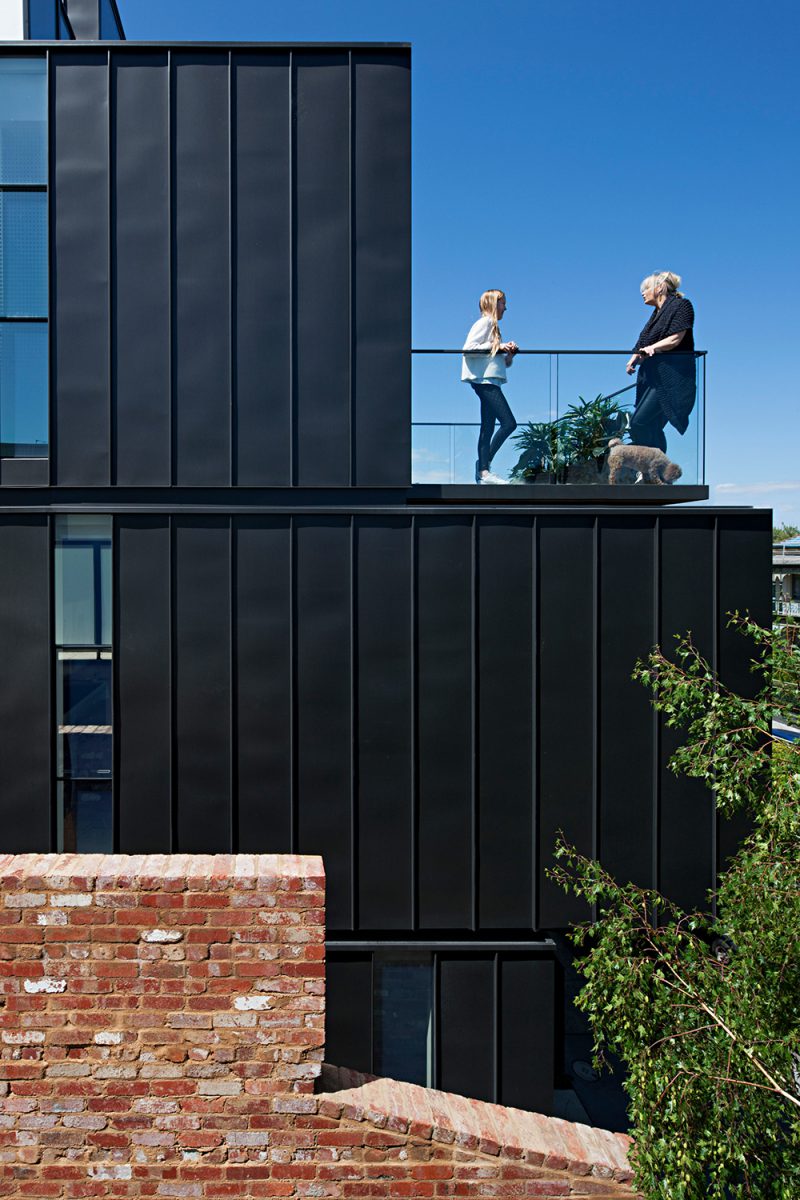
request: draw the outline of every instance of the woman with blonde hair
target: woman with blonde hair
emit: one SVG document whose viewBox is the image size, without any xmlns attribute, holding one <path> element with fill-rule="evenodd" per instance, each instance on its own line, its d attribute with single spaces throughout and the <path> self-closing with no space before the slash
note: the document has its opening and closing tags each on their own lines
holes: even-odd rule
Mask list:
<svg viewBox="0 0 800 1200">
<path fill-rule="evenodd" d="M 490 289 L 481 295 L 479 305 L 481 315 L 470 329 L 463 347 L 462 380 L 470 384 L 480 399 L 480 415 L 481 419 L 475 475 L 476 482 L 482 484 L 507 484 L 507 480 L 493 474 L 490 469 L 492 460 L 499 449 L 516 428 L 516 421 L 506 400 L 500 385 L 506 382 L 506 369 L 511 366 L 518 348 L 515 342 L 501 340 L 499 324 L 507 307 L 505 294 L 500 289 Z M 495 433 L 495 423 L 500 426 Z"/>
<path fill-rule="evenodd" d="M 682 278 L 672 272 L 665 271 L 650 274 L 641 282 L 640 291 L 644 303 L 655 310 L 640 334 L 626 367 L 629 375 L 638 368 L 635 408 L 629 430 L 632 444 L 654 447 L 666 452 L 665 426 L 668 422 L 681 434 L 686 432 L 689 417 L 696 400 L 696 373 L 693 336 L 694 312 L 692 304 L 678 289 Z"/>
</svg>

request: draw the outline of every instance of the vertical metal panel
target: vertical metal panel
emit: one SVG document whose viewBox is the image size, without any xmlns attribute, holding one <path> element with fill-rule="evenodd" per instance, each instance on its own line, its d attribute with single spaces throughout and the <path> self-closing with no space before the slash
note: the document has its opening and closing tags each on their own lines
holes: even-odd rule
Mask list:
<svg viewBox="0 0 800 1200">
<path fill-rule="evenodd" d="M 356 672 L 357 754 L 358 922 L 361 929 L 412 929 L 413 893 L 412 852 L 412 805 L 413 769 L 411 739 L 412 709 L 411 567 L 412 561 L 412 531 L 410 518 L 359 518 L 355 527 L 356 569 L 354 668 Z"/>
<path fill-rule="evenodd" d="M 0 798 L 2 805 L 0 848 L 5 853 L 46 852 L 54 848 L 51 844 L 51 657 L 53 650 L 49 614 L 50 549 L 47 517 L 3 516 L 0 520 L 0 654 L 4 682 L 0 690 Z"/>
<path fill-rule="evenodd" d="M 115 407 L 115 483 L 131 485 L 169 485 L 171 476 L 170 422 L 170 227 L 168 186 L 169 174 L 169 78 L 167 54 L 135 55 L 116 53 L 111 56 L 112 104 L 112 272 L 113 400 Z"/>
<path fill-rule="evenodd" d="M 291 527 L 289 518 L 239 517 L 234 525 L 235 547 L 235 778 L 237 782 L 237 849 L 242 852 L 289 852 L 292 848 L 292 743 L 291 710 L 292 647 L 291 630 Z"/>
<path fill-rule="evenodd" d="M 469 519 L 445 516 L 440 519 L 419 518 L 417 522 L 417 690 L 419 921 L 422 928 L 467 929 L 472 925 L 473 903 L 472 654 L 472 525 Z"/>
<path fill-rule="evenodd" d="M 442 954 L 439 961 L 438 1078 L 435 1085 L 443 1090 L 487 1101 L 494 1100 L 495 1060 L 494 957 L 487 955 L 454 956 Z"/>
<path fill-rule="evenodd" d="M 532 742 L 533 606 L 532 522 L 526 518 L 483 518 L 478 524 L 478 611 L 477 618 L 479 822 L 478 826 L 479 912 L 481 929 L 532 927 L 533 814 Z"/>
<path fill-rule="evenodd" d="M 637 659 L 645 657 L 657 639 L 654 605 L 654 520 L 623 516 L 601 519 L 599 527 L 599 618 L 597 656 L 600 665 L 598 731 L 599 809 L 599 855 L 604 864 L 618 879 L 653 886 L 653 859 L 654 817 L 651 799 L 653 789 L 654 717 L 648 692 L 630 678 Z"/>
<path fill-rule="evenodd" d="M 351 383 L 350 272 L 350 177 L 349 154 L 350 123 L 349 66 L 347 55 L 294 54 L 296 78 L 296 269 L 294 299 L 294 318 L 296 334 L 296 483 L 303 485 L 348 485 L 351 481 L 350 458 Z"/>
<path fill-rule="evenodd" d="M 52 263 L 55 321 L 53 330 L 55 363 L 54 427 L 55 436 L 53 480 L 60 485 L 101 485 L 110 483 L 109 326 L 109 197 L 108 76 L 106 52 L 70 52 L 51 55 L 52 123 Z"/>
<path fill-rule="evenodd" d="M 500 974 L 498 1023 L 499 1029 L 499 1093 L 495 1100 L 500 1104 L 545 1113 L 552 1112 L 554 1077 L 554 1018 L 555 978 L 553 961 L 500 954 L 498 966 Z"/>
<path fill-rule="evenodd" d="M 539 851 L 540 927 L 561 926 L 587 915 L 584 903 L 565 895 L 543 874 L 550 865 L 559 830 L 584 854 L 593 854 L 595 706 L 594 702 L 596 641 L 595 628 L 594 530 L 591 519 L 566 516 L 539 520 L 539 676 L 537 694 L 539 733 Z"/>
<path fill-rule="evenodd" d="M 233 236 L 235 283 L 234 307 L 235 357 L 235 482 L 242 485 L 285 485 L 291 482 L 292 445 L 289 304 L 291 285 L 290 70 L 289 55 L 255 54 L 232 55 L 232 94 L 235 138 L 233 148 Z"/>
<path fill-rule="evenodd" d="M 753 695 L 759 686 L 758 678 L 750 670 L 754 644 L 728 625 L 734 609 L 749 615 L 762 626 L 771 626 L 771 529 L 766 515 L 755 518 L 752 514 L 744 514 L 717 517 L 718 537 L 718 570 L 719 674 L 724 685 L 744 695 Z"/>
<path fill-rule="evenodd" d="M 115 519 L 114 557 L 116 581 L 115 614 L 115 646 L 118 699 L 114 731 L 118 812 L 118 848 L 121 853 L 167 852 L 172 849 L 170 595 L 170 529 L 168 516 L 120 516 Z"/>
<path fill-rule="evenodd" d="M 326 866 L 328 926 L 334 929 L 352 928 L 352 851 L 351 650 L 351 597 L 350 524 L 348 518 L 307 518 L 296 520 L 296 750 L 297 760 L 298 852 L 322 854 Z"/>
<path fill-rule="evenodd" d="M 771 524 L 767 513 L 755 519 L 749 513 L 717 518 L 718 540 L 718 617 L 719 672 L 722 683 L 727 687 L 745 696 L 753 696 L 760 685 L 760 678 L 751 672 L 750 666 L 754 648 L 752 643 L 728 625 L 730 615 L 735 609 L 768 628 L 771 624 Z M 723 870 L 729 857 L 734 854 L 749 826 L 745 814 L 737 814 L 732 818 L 718 821 L 717 868 Z"/>
<path fill-rule="evenodd" d="M 230 535 L 227 519 L 179 517 L 174 522 L 174 574 L 173 629 L 175 669 L 174 688 L 175 747 L 174 794 L 177 807 L 177 836 L 175 849 L 182 852 L 224 852 L 231 848 L 230 774 L 231 764 L 230 714 L 231 708 L 230 665 Z"/>
<path fill-rule="evenodd" d="M 334 1065 L 370 1073 L 372 1068 L 372 953 L 338 953 L 329 955 L 326 966 L 326 990 L 325 1043 L 326 1061 Z"/>
<path fill-rule="evenodd" d="M 684 908 L 705 907 L 707 893 L 713 882 L 713 836 L 714 818 L 712 797 L 700 781 L 677 776 L 667 769 L 667 762 L 683 739 L 682 732 L 665 728 L 661 725 L 661 749 L 659 843 L 660 847 L 660 890 Z M 671 656 L 675 636 L 690 632 L 696 648 L 713 663 L 715 655 L 714 556 L 714 518 L 698 518 L 690 522 L 683 517 L 660 517 L 661 531 L 660 571 L 661 597 L 661 624 L 659 644 Z"/>
<path fill-rule="evenodd" d="M 410 343 L 410 66 L 407 54 L 353 54 L 353 169 L 354 343 L 355 369 L 353 402 L 354 482 L 360 485 L 408 485 L 410 481 L 410 356 L 403 351 Z"/>
<path fill-rule="evenodd" d="M 100 38 L 100 23 L 99 0 L 67 0 L 66 6 L 70 24 L 77 40 L 96 40 Z"/>
<path fill-rule="evenodd" d="M 222 485 L 230 483 L 230 377 L 229 110 L 227 54 L 173 53 L 174 213 L 174 428 L 175 482 L 182 485 Z"/>
</svg>

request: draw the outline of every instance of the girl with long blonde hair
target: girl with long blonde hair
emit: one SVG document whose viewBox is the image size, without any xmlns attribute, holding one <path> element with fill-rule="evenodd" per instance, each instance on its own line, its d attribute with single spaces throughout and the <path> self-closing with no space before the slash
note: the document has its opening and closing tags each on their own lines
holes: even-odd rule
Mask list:
<svg viewBox="0 0 800 1200">
<path fill-rule="evenodd" d="M 491 463 L 498 450 L 516 428 L 516 422 L 500 386 L 507 381 L 506 369 L 511 366 L 519 347 L 512 341 L 502 342 L 499 325 L 507 307 L 505 294 L 500 289 L 489 289 L 481 295 L 479 303 L 480 316 L 470 329 L 463 347 L 462 380 L 469 383 L 479 397 L 481 422 L 478 443 L 478 456 L 475 467 L 475 481 L 481 484 L 507 484 L 508 480 L 491 473 Z"/>
</svg>

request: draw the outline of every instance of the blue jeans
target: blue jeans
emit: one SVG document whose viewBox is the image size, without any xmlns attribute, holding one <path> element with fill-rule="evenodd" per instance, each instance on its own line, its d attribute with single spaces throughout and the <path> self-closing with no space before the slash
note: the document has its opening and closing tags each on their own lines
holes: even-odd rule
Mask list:
<svg viewBox="0 0 800 1200">
<path fill-rule="evenodd" d="M 500 387 L 490 383 L 471 382 L 471 386 L 479 397 L 481 408 L 481 422 L 478 443 L 478 472 L 488 471 L 492 460 L 499 449 L 518 426 Z M 495 422 L 499 422 L 499 429 L 495 432 Z"/>
</svg>

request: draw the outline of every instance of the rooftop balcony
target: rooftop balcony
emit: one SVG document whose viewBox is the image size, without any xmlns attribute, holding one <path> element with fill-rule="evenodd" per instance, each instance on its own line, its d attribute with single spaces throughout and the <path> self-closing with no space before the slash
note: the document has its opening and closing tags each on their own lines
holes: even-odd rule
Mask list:
<svg viewBox="0 0 800 1200">
<path fill-rule="evenodd" d="M 608 444 L 613 437 L 629 441 L 628 428 L 636 397 L 636 378 L 624 371 L 631 351 L 573 351 L 527 350 L 518 353 L 503 389 L 517 422 L 517 429 L 496 454 L 491 471 L 515 487 L 489 486 L 493 500 L 510 502 L 673 503 L 708 498 L 705 474 L 705 350 L 668 358 L 681 361 L 685 376 L 694 374 L 697 395 L 686 432 L 682 435 L 669 424 L 665 427 L 667 457 L 681 468 L 680 480 L 668 485 L 647 482 L 637 470 L 627 469 L 609 479 Z M 475 470 L 479 401 L 472 389 L 461 380 L 461 350 L 428 349 L 412 351 L 412 483 L 420 497 L 453 500 L 476 498 Z"/>
</svg>

